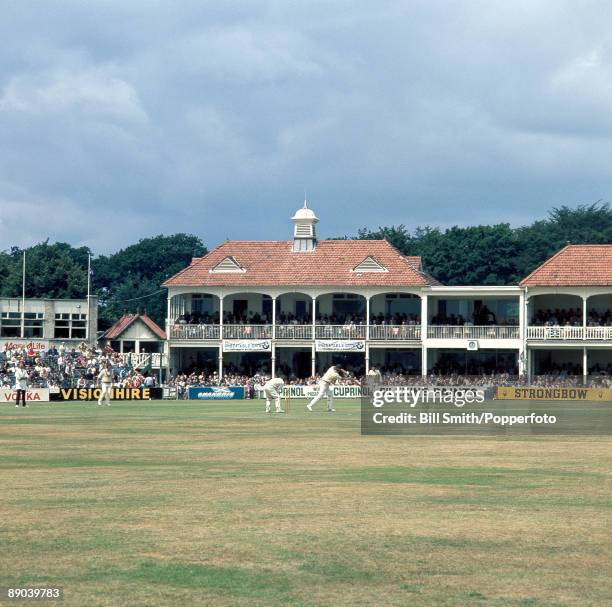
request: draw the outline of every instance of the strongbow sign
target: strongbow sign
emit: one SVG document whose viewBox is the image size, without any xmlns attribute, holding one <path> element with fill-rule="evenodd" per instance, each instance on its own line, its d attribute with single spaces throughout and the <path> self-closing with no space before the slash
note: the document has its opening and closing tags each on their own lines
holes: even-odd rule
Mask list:
<svg viewBox="0 0 612 607">
<path fill-rule="evenodd" d="M 496 395 L 497 400 L 548 400 L 595 401 L 612 401 L 612 389 L 600 388 L 548 388 L 540 387 L 536 388 L 524 387 L 498 387 Z"/>
</svg>

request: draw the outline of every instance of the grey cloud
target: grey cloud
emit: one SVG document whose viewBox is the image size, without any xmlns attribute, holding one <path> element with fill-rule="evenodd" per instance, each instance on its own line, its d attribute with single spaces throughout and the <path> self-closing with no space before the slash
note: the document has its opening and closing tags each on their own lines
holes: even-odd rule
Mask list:
<svg viewBox="0 0 612 607">
<path fill-rule="evenodd" d="M 321 235 L 353 234 L 360 226 L 396 223 L 445 225 L 498 221 L 526 223 L 555 205 L 609 199 L 612 171 L 607 160 L 611 152 L 612 40 L 607 32 L 611 8 L 605 2 L 379 2 L 204 2 L 167 2 L 7 2 L 0 25 L 4 48 L 0 63 L 0 234 L 6 247 L 15 242 L 13 217 L 17 208 L 37 217 L 17 238 L 35 240 L 47 237 L 91 244 L 100 252 L 123 246 L 144 235 L 181 230 L 199 233 L 210 247 L 225 238 L 286 238 L 290 233 L 289 219 L 305 188 L 321 219 Z"/>
</svg>

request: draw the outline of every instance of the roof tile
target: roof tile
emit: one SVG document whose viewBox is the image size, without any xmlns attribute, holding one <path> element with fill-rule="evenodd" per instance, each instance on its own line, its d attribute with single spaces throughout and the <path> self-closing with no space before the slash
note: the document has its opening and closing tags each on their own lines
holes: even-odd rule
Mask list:
<svg viewBox="0 0 612 607">
<path fill-rule="evenodd" d="M 612 286 L 612 244 L 595 245 L 589 244 L 585 245 L 568 245 L 562 249 L 536 269 L 519 284 L 522 286 Z"/>
<path fill-rule="evenodd" d="M 140 314 L 125 314 L 113 325 L 104 333 L 103 338 L 109 340 L 113 340 L 118 338 L 138 319 L 142 321 L 150 329 L 162 340 L 166 340 L 166 334 L 145 312 Z"/>
<path fill-rule="evenodd" d="M 292 252 L 292 240 L 278 241 L 226 241 L 205 256 L 193 260 L 189 266 L 162 284 L 166 287 L 189 286 L 197 287 L 210 286 L 277 286 L 281 285 L 312 286 L 322 285 L 337 286 L 424 286 L 441 284 L 432 277 L 420 271 L 420 257 L 405 257 L 386 240 L 333 240 L 319 241 L 314 250 L 306 252 Z M 389 271 L 384 273 L 359 273 L 352 270 L 368 256 L 373 256 Z M 215 273 L 210 271 L 227 256 L 232 256 L 246 271 L 242 273 Z"/>
</svg>

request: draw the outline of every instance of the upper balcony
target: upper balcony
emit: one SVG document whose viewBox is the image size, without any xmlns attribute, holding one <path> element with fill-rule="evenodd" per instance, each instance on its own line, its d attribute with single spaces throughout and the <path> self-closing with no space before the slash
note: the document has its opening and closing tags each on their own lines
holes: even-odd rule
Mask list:
<svg viewBox="0 0 612 607">
<path fill-rule="evenodd" d="M 353 293 L 326 293 L 315 297 L 299 292 L 284 293 L 274 299 L 263 293 L 244 292 L 231 294 L 221 299 L 216 295 L 201 293 L 181 294 L 171 298 L 169 311 L 171 321 L 168 328 L 169 339 L 183 341 L 231 339 L 275 339 L 279 341 L 310 341 L 316 339 L 357 339 L 379 341 L 413 341 L 421 339 L 421 298 L 411 293 L 381 293 L 374 295 L 368 300 L 365 296 Z"/>
<path fill-rule="evenodd" d="M 588 297 L 583 297 L 573 294 L 538 294 L 529 298 L 527 312 L 529 323 L 526 332 L 527 340 L 549 342 L 567 342 L 590 341 L 599 342 L 612 340 L 612 294 L 595 295 Z"/>
</svg>

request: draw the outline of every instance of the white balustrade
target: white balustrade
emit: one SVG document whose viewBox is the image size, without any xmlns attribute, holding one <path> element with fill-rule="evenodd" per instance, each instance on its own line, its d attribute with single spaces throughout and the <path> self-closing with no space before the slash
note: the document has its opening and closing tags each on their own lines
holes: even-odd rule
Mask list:
<svg viewBox="0 0 612 607">
<path fill-rule="evenodd" d="M 433 339 L 459 339 L 463 340 L 478 339 L 520 339 L 520 327 L 516 326 L 495 326 L 491 325 L 481 326 L 446 326 L 434 325 L 428 327 L 428 338 Z"/>
<path fill-rule="evenodd" d="M 238 325 L 223 325 L 223 339 L 272 339 L 272 324 L 264 325 L 240 324 Z"/>
<path fill-rule="evenodd" d="M 367 325 L 315 325 L 315 337 L 318 339 L 365 339 L 367 332 Z"/>
<path fill-rule="evenodd" d="M 369 325 L 369 332 L 370 340 L 402 341 L 403 340 L 421 340 L 421 325 Z"/>
<path fill-rule="evenodd" d="M 290 325 L 276 325 L 276 339 L 299 340 L 312 340 L 312 325 Z"/>
</svg>

